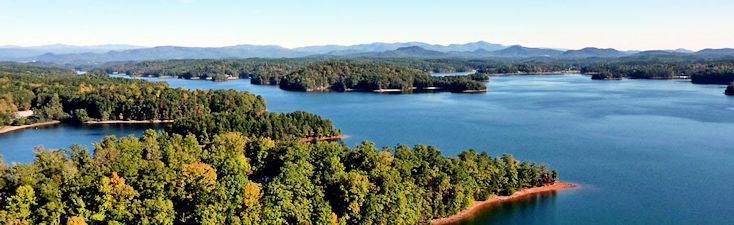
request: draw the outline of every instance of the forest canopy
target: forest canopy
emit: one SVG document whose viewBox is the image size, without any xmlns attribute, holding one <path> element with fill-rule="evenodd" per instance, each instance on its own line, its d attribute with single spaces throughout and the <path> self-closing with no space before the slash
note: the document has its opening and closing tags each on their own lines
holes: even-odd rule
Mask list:
<svg viewBox="0 0 734 225">
<path fill-rule="evenodd" d="M 433 146 L 416 145 L 412 148 L 402 145 L 377 149 L 370 141 L 351 148 L 337 142 L 318 142 L 280 141 L 265 137 L 249 137 L 240 133 L 228 132 L 213 135 L 207 145 L 202 146 L 195 135 L 183 135 L 148 130 L 139 138 L 110 136 L 96 143 L 92 156 L 80 144 L 58 150 L 37 148 L 34 162 L 0 167 L 0 196 L 5 200 L 0 202 L 0 220 L 12 224 L 316 224 L 428 224 L 431 219 L 450 216 L 471 205 L 473 201 L 485 200 L 492 194 L 508 195 L 522 188 L 544 185 L 557 179 L 558 174 L 543 164 L 517 161 L 508 153 L 497 158 L 471 150 L 462 152 L 456 157 L 445 157 Z"/>
<path fill-rule="evenodd" d="M 515 160 L 509 153 L 496 158 L 470 149 L 454 157 L 443 156 L 436 147 L 421 145 L 377 148 L 368 140 L 351 148 L 342 142 L 304 141 L 300 138 L 337 135 L 341 133 L 330 121 L 306 112 L 276 113 L 265 112 L 265 100 L 249 93 L 230 90 L 212 91 L 172 89 L 165 83 L 91 75 L 36 75 L 0 73 L 2 106 L 17 110 L 33 109 L 46 119 L 79 118 L 81 113 L 87 119 L 176 119 L 163 131 L 146 130 L 140 138 L 108 136 L 95 144 L 92 154 L 82 145 L 73 145 L 66 149 L 36 149 L 34 162 L 8 165 L 0 161 L 0 220 L 8 224 L 344 224 L 427 224 L 433 219 L 453 215 L 476 201 L 486 200 L 492 195 L 509 195 L 523 188 L 541 186 L 557 181 L 558 173 L 543 164 Z M 375 67 L 366 69 L 384 69 L 384 65 Z"/>
<path fill-rule="evenodd" d="M 200 142 L 205 143 L 209 143 L 212 137 L 216 134 L 228 132 L 238 132 L 244 135 L 249 136 L 267 137 L 273 139 L 291 139 L 296 140 L 301 138 L 318 137 L 332 137 L 340 135 L 342 133 L 332 125 L 331 121 L 324 119 L 317 115 L 301 111 L 288 113 L 266 112 L 230 112 L 206 114 L 194 117 L 177 119 L 166 128 L 167 132 L 180 134 L 184 135 L 189 134 L 195 134 Z"/>
<path fill-rule="evenodd" d="M 284 76 L 279 84 L 281 88 L 287 90 L 309 91 L 322 90 L 345 91 L 356 90 L 377 91 L 385 89 L 394 89 L 403 92 L 411 92 L 413 89 L 434 87 L 449 90 L 453 92 L 459 92 L 469 90 L 483 90 L 487 87 L 482 83 L 472 79 L 472 76 L 450 76 L 442 77 L 434 76 L 416 69 L 378 64 L 362 64 L 335 62 L 313 64 L 294 71 Z"/>
<path fill-rule="evenodd" d="M 264 111 L 266 106 L 265 101 L 262 97 L 245 92 L 230 90 L 188 90 L 180 88 L 171 88 L 164 82 L 153 82 L 132 79 L 77 75 L 42 75 L 12 74 L 0 72 L 0 113 L 1 125 L 21 125 L 38 121 L 55 120 L 69 120 L 81 122 L 89 120 L 168 120 L 217 112 L 234 111 Z M 13 118 L 11 113 L 25 110 L 34 110 L 34 116 L 30 118 Z"/>
</svg>

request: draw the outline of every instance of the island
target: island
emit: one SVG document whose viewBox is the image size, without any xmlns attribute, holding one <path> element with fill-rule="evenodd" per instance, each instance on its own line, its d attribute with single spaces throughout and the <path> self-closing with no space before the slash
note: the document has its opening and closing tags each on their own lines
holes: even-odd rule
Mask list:
<svg viewBox="0 0 734 225">
<path fill-rule="evenodd" d="M 734 95 L 734 82 L 733 82 L 731 83 L 730 83 L 725 91 L 725 94 L 728 95 Z"/>
<path fill-rule="evenodd" d="M 361 91 L 384 92 L 411 92 L 415 90 L 447 90 L 453 92 L 482 92 L 488 90 L 481 81 L 489 78 L 466 75 L 462 76 L 446 76 L 442 77 L 434 76 L 419 70 L 401 67 L 378 64 L 361 64 L 337 62 L 329 62 L 327 63 L 317 63 L 299 69 L 285 75 L 279 83 L 281 89 L 301 91 Z"/>
</svg>

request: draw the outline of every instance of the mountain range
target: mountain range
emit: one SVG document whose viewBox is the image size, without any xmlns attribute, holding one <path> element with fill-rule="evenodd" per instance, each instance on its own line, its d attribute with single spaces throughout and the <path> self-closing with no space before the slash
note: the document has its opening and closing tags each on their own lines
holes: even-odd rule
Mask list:
<svg viewBox="0 0 734 225">
<path fill-rule="evenodd" d="M 97 64 L 115 61 L 132 61 L 174 59 L 192 59 L 251 58 L 255 57 L 266 58 L 272 58 L 318 56 L 361 57 L 406 57 L 429 58 L 449 58 L 453 57 L 472 58 L 554 58 L 569 59 L 592 58 L 643 57 L 660 54 L 685 55 L 700 55 L 711 57 L 734 56 L 734 49 L 706 49 L 696 52 L 684 49 L 647 51 L 621 51 L 609 48 L 596 48 L 590 47 L 577 50 L 563 50 L 547 48 L 533 48 L 516 45 L 508 46 L 481 41 L 472 43 L 442 45 L 414 42 L 385 43 L 379 42 L 369 44 L 347 45 L 326 45 L 299 47 L 290 49 L 275 45 L 241 45 L 221 47 L 191 47 L 169 46 L 146 47 L 129 45 L 112 45 L 78 46 L 60 44 L 31 47 L 7 46 L 0 46 L 0 61 L 36 61 L 63 64 Z"/>
</svg>

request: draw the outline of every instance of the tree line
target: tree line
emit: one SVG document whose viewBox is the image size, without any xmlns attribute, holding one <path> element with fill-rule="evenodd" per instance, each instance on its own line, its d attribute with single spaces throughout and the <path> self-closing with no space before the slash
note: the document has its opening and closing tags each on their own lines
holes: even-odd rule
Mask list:
<svg viewBox="0 0 734 225">
<path fill-rule="evenodd" d="M 551 62 L 533 61 L 528 62 L 506 63 L 493 65 L 485 66 L 478 68 L 477 72 L 481 74 L 513 74 L 536 73 L 550 73 L 563 71 L 576 70 L 578 69 L 578 66 L 570 63 L 560 62 Z"/>
<path fill-rule="evenodd" d="M 79 69 L 91 70 L 96 68 L 111 73 L 117 73 L 131 75 L 161 77 L 170 76 L 184 78 L 198 77 L 204 79 L 218 75 L 224 75 L 242 78 L 251 78 L 253 84 L 272 84 L 277 85 L 281 76 L 296 69 L 312 64 L 333 61 L 352 63 L 372 63 L 411 68 L 427 72 L 459 72 L 470 71 L 479 65 L 497 64 L 497 62 L 489 60 L 438 59 L 398 58 L 371 58 L 367 57 L 355 58 L 325 57 L 286 58 L 276 59 L 253 58 L 247 59 L 198 59 L 164 60 L 137 62 L 117 62 L 95 67 L 84 67 Z"/>
<path fill-rule="evenodd" d="M 251 137 L 235 132 L 213 134 L 208 145 L 203 145 L 194 134 L 184 135 L 146 130 L 141 138 L 109 136 L 97 143 L 91 156 L 83 146 L 73 145 L 67 149 L 56 150 L 37 148 L 33 163 L 0 166 L 0 220 L 10 224 L 303 224 L 429 224 L 431 219 L 450 216 L 471 205 L 473 201 L 486 200 L 491 194 L 508 195 L 522 188 L 544 185 L 557 179 L 558 174 L 543 164 L 515 160 L 510 154 L 492 158 L 485 152 L 463 151 L 456 157 L 446 157 L 434 146 L 417 145 L 412 148 L 404 145 L 379 149 L 368 141 L 349 149 L 344 143 L 328 142 L 309 143 L 275 140 L 268 137 Z"/>
<path fill-rule="evenodd" d="M 165 120 L 200 115 L 217 112 L 234 111 L 264 111 L 266 106 L 264 98 L 249 93 L 232 90 L 188 90 L 180 88 L 171 88 L 164 82 L 151 82 L 132 79 L 77 75 L 62 75 L 56 76 L 0 73 L 0 116 L 3 120 L 3 125 L 19 125 L 46 120 L 69 120 L 79 122 L 91 120 Z M 34 117 L 13 119 L 11 113 L 24 110 L 34 110 Z"/>
<path fill-rule="evenodd" d="M 690 77 L 692 83 L 703 84 L 727 84 L 734 81 L 734 61 L 674 62 L 667 63 L 657 62 L 645 62 L 629 62 L 586 65 L 581 67 L 581 72 L 585 74 L 591 74 L 593 79 L 619 79 L 623 78 L 644 79 L 669 79 L 681 77 Z"/>
<path fill-rule="evenodd" d="M 184 135 L 189 134 L 195 134 L 201 143 L 209 143 L 214 135 L 227 132 L 238 132 L 248 136 L 266 137 L 277 140 L 286 139 L 291 139 L 296 140 L 301 138 L 318 137 L 333 137 L 341 134 L 340 130 L 334 128 L 331 121 L 324 119 L 317 115 L 301 111 L 288 113 L 266 112 L 227 112 L 206 114 L 187 118 L 177 119 L 165 129 L 170 133 L 175 133 Z"/>
<path fill-rule="evenodd" d="M 75 75 L 76 73 L 75 71 L 58 67 L 55 67 L 51 65 L 46 65 L 38 63 L 31 64 L 29 63 L 0 62 L 0 71 L 2 72 L 18 74 L 24 74 L 47 75 Z"/>
<path fill-rule="evenodd" d="M 364 90 L 368 91 L 386 89 L 396 89 L 405 92 L 411 92 L 413 88 L 437 87 L 447 89 L 453 91 L 476 90 L 487 89 L 483 83 L 473 80 L 471 76 L 452 76 L 440 77 L 434 76 L 416 69 L 378 64 L 362 64 L 338 62 L 328 62 L 326 63 L 318 63 L 307 66 L 292 72 L 286 75 L 281 79 L 280 88 L 287 90 L 307 91 L 322 90 L 344 91 L 355 90 Z"/>
</svg>

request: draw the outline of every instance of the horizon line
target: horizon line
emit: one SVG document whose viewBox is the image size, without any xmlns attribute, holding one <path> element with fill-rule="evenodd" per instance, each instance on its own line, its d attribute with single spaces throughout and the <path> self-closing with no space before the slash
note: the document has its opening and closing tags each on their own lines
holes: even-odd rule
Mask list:
<svg viewBox="0 0 734 225">
<path fill-rule="evenodd" d="M 474 41 L 460 43 L 451 43 L 447 44 L 439 43 L 432 43 L 420 41 L 402 41 L 394 42 L 378 41 L 365 43 L 349 44 L 323 44 L 303 45 L 295 47 L 289 47 L 278 44 L 252 44 L 248 43 L 224 45 L 213 46 L 189 45 L 163 44 L 165 45 L 144 45 L 120 43 L 112 43 L 98 44 L 82 45 L 59 43 L 55 43 L 35 45 L 26 45 L 6 44 L 0 45 L 0 48 L 22 48 L 45 47 L 57 45 L 76 47 L 95 47 L 109 45 L 123 45 L 136 47 L 138 48 L 122 49 L 126 50 L 150 48 L 161 47 L 175 47 L 198 48 L 221 48 L 241 46 L 271 46 L 294 50 L 300 48 L 326 46 L 337 46 L 346 47 L 359 45 L 382 44 L 396 44 L 421 43 L 431 45 L 447 46 L 454 45 L 461 45 L 484 42 L 490 44 L 496 44 L 505 47 L 519 46 L 529 48 L 551 49 L 564 51 L 571 50 L 580 50 L 585 48 L 614 49 L 620 51 L 644 51 L 667 50 L 689 50 L 694 52 L 707 49 L 730 49 L 734 47 L 723 47 L 719 48 L 713 47 L 709 47 L 697 49 L 693 49 L 680 47 L 675 48 L 653 49 L 626 49 L 610 47 L 604 47 L 588 46 L 581 48 L 546 47 L 530 46 L 519 44 L 502 44 L 482 40 Z"/>
</svg>

